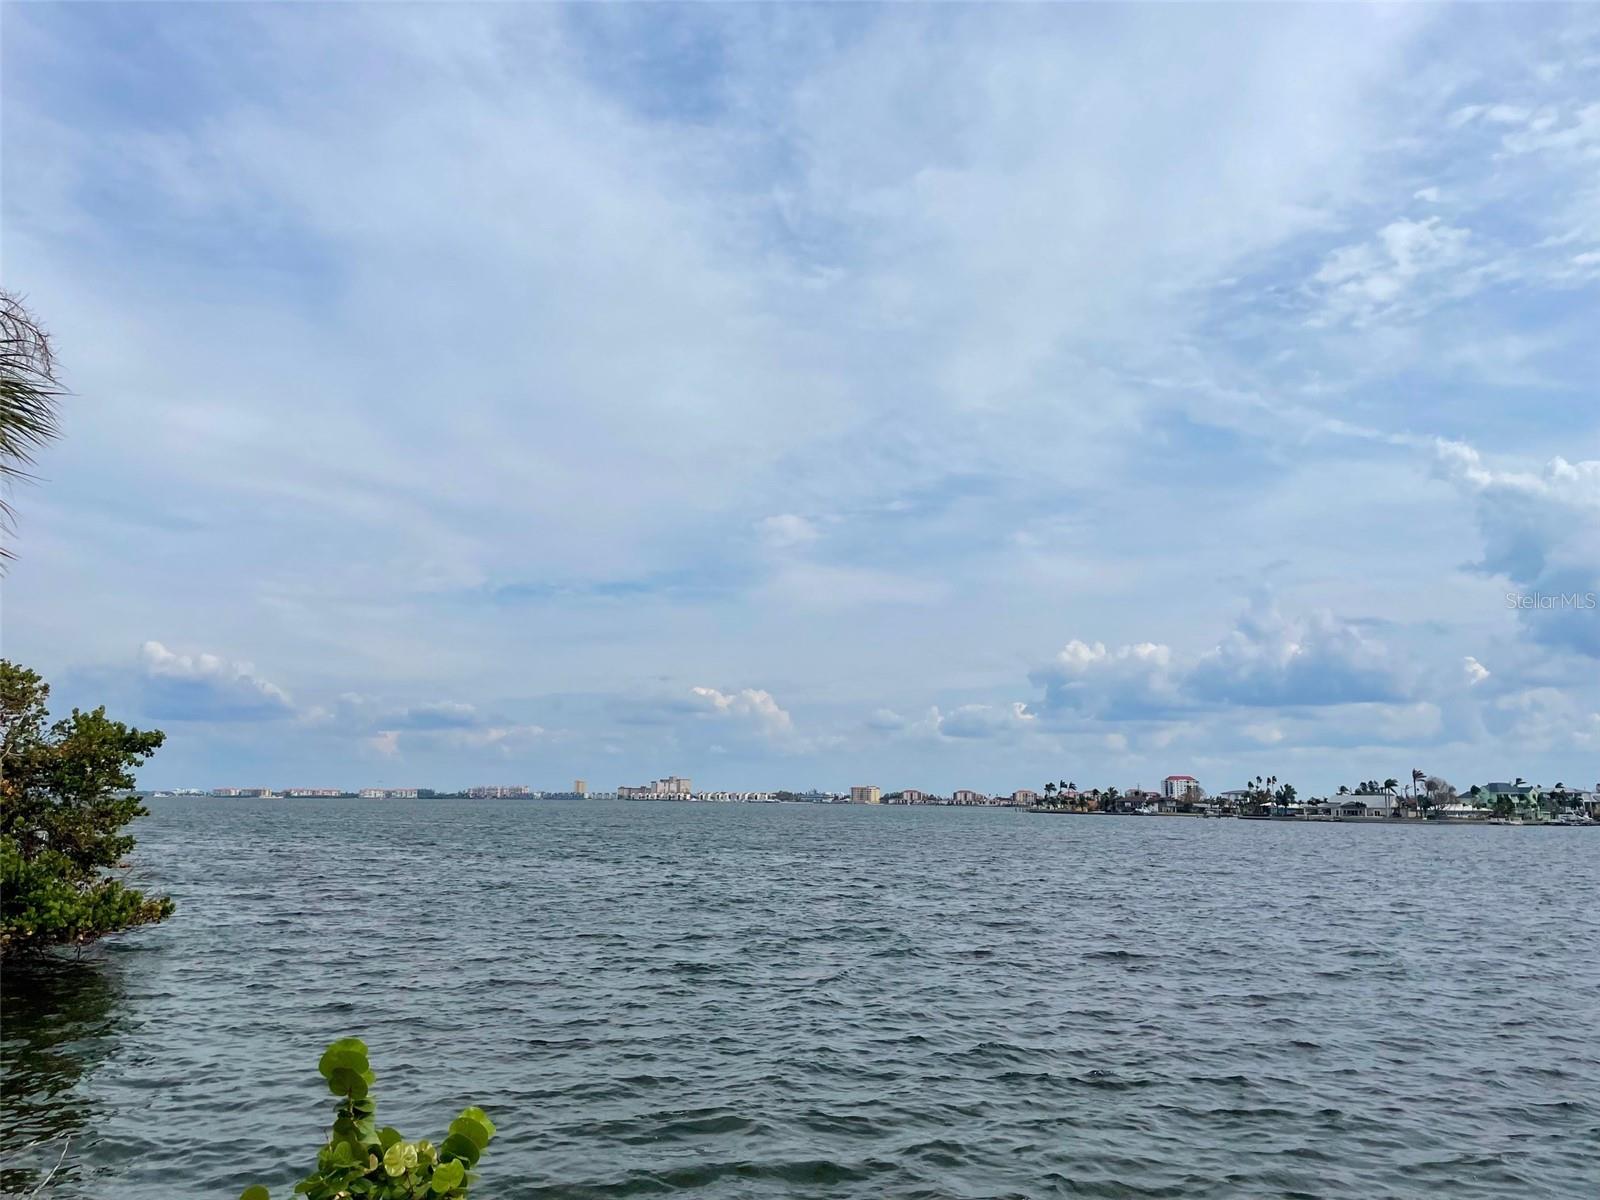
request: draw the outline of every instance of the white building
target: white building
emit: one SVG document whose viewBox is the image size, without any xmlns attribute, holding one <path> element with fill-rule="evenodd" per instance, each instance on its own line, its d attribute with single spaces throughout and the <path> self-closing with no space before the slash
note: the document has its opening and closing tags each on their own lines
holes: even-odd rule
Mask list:
<svg viewBox="0 0 1600 1200">
<path fill-rule="evenodd" d="M 1170 775 L 1162 782 L 1162 798 L 1180 802 L 1193 802 L 1203 798 L 1204 792 L 1195 777 L 1187 775 Z"/>
</svg>

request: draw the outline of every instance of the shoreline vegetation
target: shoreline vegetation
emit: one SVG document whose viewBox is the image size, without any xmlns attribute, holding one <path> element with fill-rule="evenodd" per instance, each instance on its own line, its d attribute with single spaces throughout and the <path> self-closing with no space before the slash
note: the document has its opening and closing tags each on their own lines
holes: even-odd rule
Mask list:
<svg viewBox="0 0 1600 1200">
<path fill-rule="evenodd" d="M 396 1128 L 376 1124 L 376 1101 L 371 1091 L 376 1077 L 370 1066 L 367 1046 L 359 1038 L 345 1037 L 330 1044 L 317 1066 L 329 1089 L 340 1100 L 327 1140 L 318 1152 L 317 1169 L 294 1186 L 294 1193 L 310 1200 L 424 1200 L 464 1200 L 477 1177 L 473 1169 L 495 1133 L 495 1125 L 480 1107 L 467 1107 L 451 1123 L 437 1146 L 428 1139 L 406 1140 Z M 259 1184 L 246 1187 L 239 1200 L 271 1200 L 269 1190 Z"/>
</svg>

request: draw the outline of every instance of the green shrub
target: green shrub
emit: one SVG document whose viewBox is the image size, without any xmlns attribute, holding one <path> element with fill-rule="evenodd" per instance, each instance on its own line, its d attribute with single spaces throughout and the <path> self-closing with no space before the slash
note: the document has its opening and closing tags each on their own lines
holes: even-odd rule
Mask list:
<svg viewBox="0 0 1600 1200">
<path fill-rule="evenodd" d="M 136 785 L 133 771 L 162 745 L 163 733 L 136 729 L 108 718 L 103 707 L 48 723 L 48 686 L 36 672 L 0 659 L 0 956 L 39 952 L 57 944 L 82 944 L 100 936 L 162 920 L 174 910 L 170 898 L 147 896 L 112 877 L 135 842 L 123 829 L 147 810 L 128 791 Z"/>
<path fill-rule="evenodd" d="M 468 1107 L 455 1119 L 437 1147 L 425 1140 L 409 1143 L 393 1127 L 377 1127 L 371 1088 L 375 1077 L 369 1066 L 366 1044 L 352 1037 L 331 1043 L 318 1064 L 331 1092 L 341 1097 L 326 1146 L 318 1154 L 317 1170 L 298 1183 L 294 1190 L 311 1200 L 412 1200 L 465 1197 L 475 1177 L 471 1172 L 496 1129 L 480 1108 Z M 239 1200 L 270 1200 L 266 1187 L 248 1187 Z"/>
</svg>

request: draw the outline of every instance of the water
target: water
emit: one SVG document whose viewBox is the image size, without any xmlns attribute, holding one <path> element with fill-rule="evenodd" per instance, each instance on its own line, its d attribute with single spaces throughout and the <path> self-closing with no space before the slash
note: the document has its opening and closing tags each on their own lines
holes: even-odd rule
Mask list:
<svg viewBox="0 0 1600 1200">
<path fill-rule="evenodd" d="M 140 829 L 139 864 L 180 900 L 177 917 L 46 975 L 8 970 L 4 985 L 6 1187 L 25 1191 L 60 1155 L 60 1132 L 74 1135 L 49 1197 L 133 1200 L 235 1196 L 248 1182 L 268 1182 L 280 1198 L 312 1162 L 331 1103 L 314 1070 L 325 1042 L 355 1032 L 372 1047 L 381 1117 L 413 1136 L 436 1135 L 462 1105 L 481 1103 L 501 1129 L 483 1162 L 482 1198 L 651 1196 L 679 1190 L 703 1197 L 1586 1197 L 1600 1194 L 1600 945 L 1592 920 L 1600 883 L 1600 829 L 1398 828 L 1154 818 L 1052 817 L 997 811 L 600 803 L 160 800 Z"/>
</svg>

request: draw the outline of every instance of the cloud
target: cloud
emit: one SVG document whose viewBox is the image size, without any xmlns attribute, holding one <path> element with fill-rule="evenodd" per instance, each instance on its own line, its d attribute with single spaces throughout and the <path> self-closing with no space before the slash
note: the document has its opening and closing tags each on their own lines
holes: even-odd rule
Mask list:
<svg viewBox="0 0 1600 1200">
<path fill-rule="evenodd" d="M 1355 624 L 1323 610 L 1288 619 L 1264 596 L 1239 617 L 1233 630 L 1210 650 L 1180 659 L 1168 646 L 1146 641 L 1109 650 L 1104 644 L 1071 640 L 1062 651 L 1030 673 L 1030 681 L 1044 689 L 1042 710 L 1105 720 L 1164 720 L 1211 707 L 1319 707 L 1401 699 L 1411 691 L 1407 674 L 1390 649 L 1370 637 Z"/>
<path fill-rule="evenodd" d="M 1461 269 L 1474 260 L 1470 230 L 1452 227 L 1436 216 L 1420 220 L 1398 219 L 1382 227 L 1372 240 L 1338 248 L 1327 255 L 1311 282 L 1324 307 L 1317 321 L 1324 324 L 1345 321 L 1363 324 L 1409 311 L 1418 302 L 1416 292 L 1428 284 L 1428 303 L 1436 303 L 1442 294 L 1459 295 L 1478 284 Z"/>
<path fill-rule="evenodd" d="M 1011 739 L 1037 731 L 1038 719 L 1023 702 L 1014 702 L 1006 705 L 969 704 L 958 707 L 948 713 L 941 714 L 936 708 L 932 711 L 938 734 L 944 738 L 965 739 Z"/>
<path fill-rule="evenodd" d="M 1323 706 L 1403 699 L 1412 690 L 1405 671 L 1391 649 L 1368 635 L 1359 626 L 1320 609 L 1296 618 L 1285 617 L 1274 604 L 1259 598 L 1219 644 L 1201 656 L 1186 677 L 1186 689 L 1199 700 L 1238 706 Z"/>
<path fill-rule="evenodd" d="M 1169 714 L 1184 705 L 1170 647 L 1149 641 L 1108 650 L 1101 642 L 1089 643 L 1074 639 L 1050 660 L 1034 669 L 1029 677 L 1034 684 L 1044 688 L 1043 708 L 1054 711 L 1067 710 L 1098 718 L 1147 717 Z"/>
<path fill-rule="evenodd" d="M 727 693 L 706 686 L 695 686 L 689 690 L 699 715 L 745 727 L 763 739 L 776 743 L 787 743 L 795 737 L 794 723 L 789 713 L 779 706 L 771 693 L 764 690 L 747 688 Z"/>
<path fill-rule="evenodd" d="M 1463 659 L 1463 672 L 1469 686 L 1475 686 L 1483 682 L 1491 677 L 1491 672 L 1474 657 L 1469 655 Z"/>
<path fill-rule="evenodd" d="M 288 694 L 276 685 L 256 675 L 252 664 L 230 661 L 211 653 L 183 654 L 173 652 L 159 641 L 145 641 L 139 655 L 147 710 L 156 718 L 201 721 L 244 721 L 281 719 L 294 715 L 294 706 Z"/>
<path fill-rule="evenodd" d="M 932 743 L 955 744 L 981 742 L 1012 743 L 1041 733 L 1039 717 L 1023 701 L 991 704 L 977 703 L 962 704 L 947 711 L 932 705 L 920 717 L 909 718 L 889 709 L 878 709 L 865 722 L 866 728 L 876 734 L 884 734 L 913 743 Z"/>
<path fill-rule="evenodd" d="M 401 706 L 388 705 L 359 694 L 343 694 L 331 708 L 318 708 L 316 725 L 326 734 L 353 739 L 367 749 L 386 757 L 427 756 L 450 752 L 479 752 L 491 750 L 502 756 L 512 756 L 564 736 L 540 724 L 483 712 L 472 704 L 448 700 L 420 702 Z"/>
<path fill-rule="evenodd" d="M 1489 465 L 1475 448 L 1465 442 L 1440 439 L 1434 446 L 1435 473 L 1471 500 L 1484 551 L 1473 570 L 1506 579 L 1517 589 L 1506 596 L 1529 637 L 1539 643 L 1600 658 L 1600 497 L 1600 460 L 1572 462 L 1558 456 L 1538 471 L 1500 469 Z"/>
</svg>

